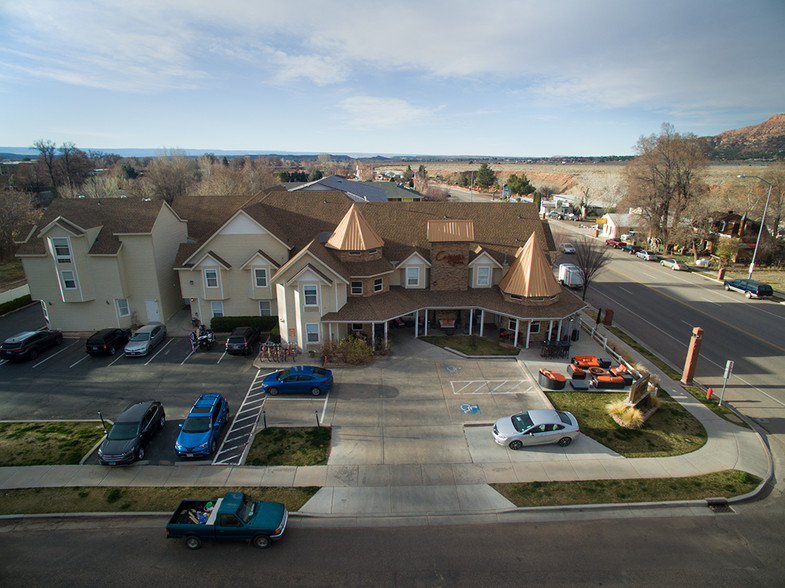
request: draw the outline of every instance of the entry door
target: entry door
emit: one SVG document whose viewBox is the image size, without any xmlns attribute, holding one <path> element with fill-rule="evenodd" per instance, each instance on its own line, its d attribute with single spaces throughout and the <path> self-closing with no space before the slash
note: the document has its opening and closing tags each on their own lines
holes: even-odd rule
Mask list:
<svg viewBox="0 0 785 588">
<path fill-rule="evenodd" d="M 148 319 L 148 322 L 160 322 L 160 316 L 158 302 L 155 300 L 145 300 L 146 311 Z"/>
</svg>

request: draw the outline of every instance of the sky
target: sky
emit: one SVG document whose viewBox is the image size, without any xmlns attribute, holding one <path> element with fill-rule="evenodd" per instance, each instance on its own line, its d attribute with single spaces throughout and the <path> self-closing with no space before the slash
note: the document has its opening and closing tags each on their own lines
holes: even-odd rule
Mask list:
<svg viewBox="0 0 785 588">
<path fill-rule="evenodd" d="M 632 155 L 638 138 L 656 133 L 668 122 L 679 132 L 704 136 L 763 122 L 773 114 L 785 112 L 785 0 L 385 0 L 0 0 L 0 146 L 30 147 L 37 139 L 74 143 L 81 149 L 150 148 L 365 154 L 468 155 L 522 157 Z"/>
</svg>

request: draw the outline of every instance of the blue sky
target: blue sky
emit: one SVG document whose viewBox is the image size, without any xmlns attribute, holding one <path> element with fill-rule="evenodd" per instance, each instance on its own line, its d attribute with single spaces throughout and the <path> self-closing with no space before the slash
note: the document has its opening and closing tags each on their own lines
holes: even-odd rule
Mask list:
<svg viewBox="0 0 785 588">
<path fill-rule="evenodd" d="M 280 1 L 276 0 L 0 0 L 0 145 L 26 147 L 39 138 L 74 142 L 79 148 L 159 148 L 296 151 L 303 152 L 529 156 L 631 154 L 638 137 L 658 132 L 663 121 L 701 136 L 759 123 L 785 110 L 785 2 L 781 0 L 505 0 Z"/>
</svg>

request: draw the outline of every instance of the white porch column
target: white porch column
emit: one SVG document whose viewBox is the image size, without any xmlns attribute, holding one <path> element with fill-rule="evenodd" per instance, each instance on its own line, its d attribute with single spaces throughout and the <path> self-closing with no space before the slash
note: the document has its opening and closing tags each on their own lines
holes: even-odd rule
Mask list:
<svg viewBox="0 0 785 588">
<path fill-rule="evenodd" d="M 470 309 L 469 322 L 469 329 L 468 334 L 471 335 L 472 335 L 473 323 L 473 309 Z"/>
<path fill-rule="evenodd" d="M 418 309 L 415 313 L 415 338 L 419 338 L 419 311 Z"/>
<path fill-rule="evenodd" d="M 550 320 L 548 326 L 547 339 L 550 341 L 553 322 L 554 321 Z"/>
<path fill-rule="evenodd" d="M 428 336 L 428 310 L 427 307 L 424 311 L 424 336 Z"/>
<path fill-rule="evenodd" d="M 560 340 L 561 338 L 561 332 L 562 324 L 562 320 L 559 320 L 557 326 L 557 340 Z"/>
<path fill-rule="evenodd" d="M 385 320 L 384 327 L 384 339 L 385 349 L 387 348 L 388 342 L 388 328 L 389 322 Z"/>
<path fill-rule="evenodd" d="M 483 336 L 484 325 L 485 319 L 485 310 L 483 309 L 481 310 L 480 329 L 479 336 Z"/>
<path fill-rule="evenodd" d="M 519 328 L 520 320 L 516 318 L 515 329 L 514 342 L 514 346 L 518 347 L 517 346 L 519 333 Z"/>
<path fill-rule="evenodd" d="M 375 323 L 373 322 L 371 322 L 372 331 L 370 340 L 372 347 L 375 343 Z"/>
<path fill-rule="evenodd" d="M 528 349 L 530 345 L 531 322 L 532 321 L 527 321 L 526 346 L 525 344 L 526 349 Z"/>
<path fill-rule="evenodd" d="M 332 343 L 333 338 L 332 327 L 332 323 L 330 322 L 329 321 L 328 326 L 329 339 Z"/>
</svg>

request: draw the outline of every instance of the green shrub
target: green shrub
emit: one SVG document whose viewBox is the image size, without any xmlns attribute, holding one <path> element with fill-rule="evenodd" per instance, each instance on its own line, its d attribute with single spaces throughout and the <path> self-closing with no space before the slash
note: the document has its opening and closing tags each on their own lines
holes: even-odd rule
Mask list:
<svg viewBox="0 0 785 588">
<path fill-rule="evenodd" d="M 0 316 L 10 312 L 26 306 L 32 303 L 31 297 L 29 294 L 22 297 L 0 304 Z"/>
<path fill-rule="evenodd" d="M 262 332 L 270 332 L 278 327 L 278 316 L 226 316 L 224 317 L 214 317 L 211 319 L 210 326 L 215 332 L 229 332 L 238 327 L 250 326 L 255 328 Z"/>
<path fill-rule="evenodd" d="M 347 337 L 336 343 L 333 341 L 329 341 L 324 344 L 322 348 L 322 353 L 329 362 L 347 363 L 353 365 L 361 365 L 369 362 L 372 358 L 374 353 L 372 347 L 366 342 L 361 339 L 353 337 Z"/>
</svg>

